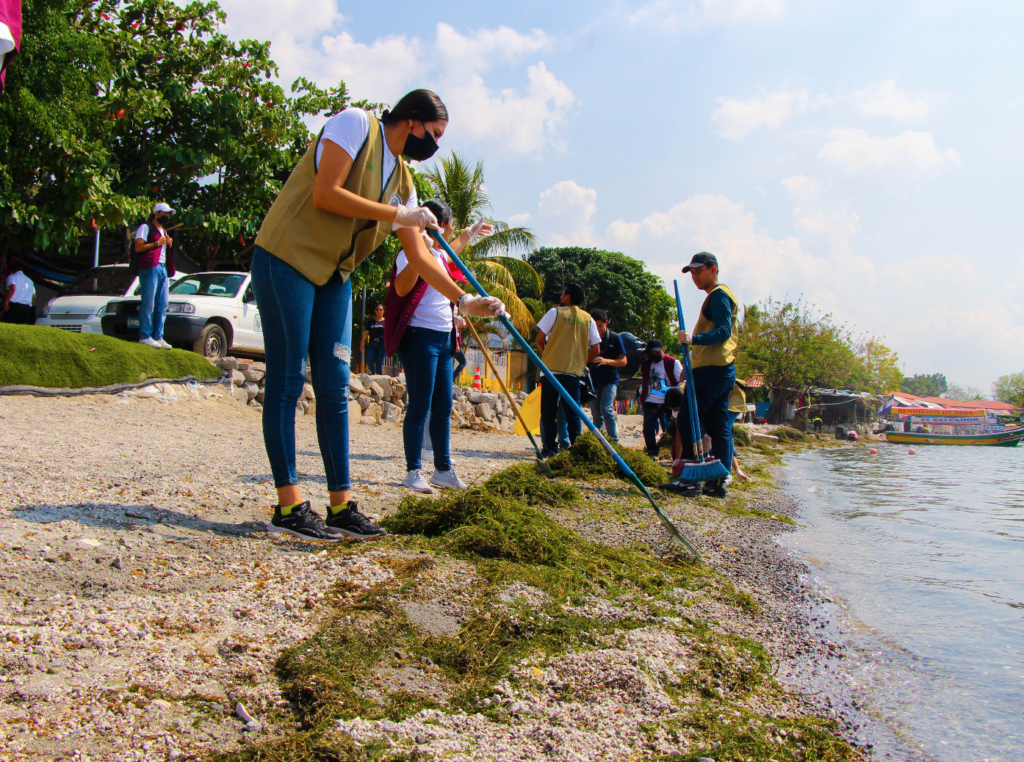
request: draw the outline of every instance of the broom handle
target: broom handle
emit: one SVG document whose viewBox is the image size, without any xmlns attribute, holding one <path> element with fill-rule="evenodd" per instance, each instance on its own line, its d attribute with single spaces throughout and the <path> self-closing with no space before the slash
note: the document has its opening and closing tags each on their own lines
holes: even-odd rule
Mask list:
<svg viewBox="0 0 1024 762">
<path fill-rule="evenodd" d="M 683 344 L 683 363 L 686 376 L 686 384 L 687 398 L 691 414 L 691 424 L 695 430 L 691 434 L 696 437 L 694 444 L 694 452 L 698 462 L 704 463 L 703 442 L 697 409 L 692 369 L 689 353 L 689 345 Z M 678 289 L 678 283 L 674 280 L 678 319 L 680 326 L 680 330 L 685 331 L 685 326 Z"/>
<path fill-rule="evenodd" d="M 693 446 L 694 457 L 698 458 L 698 439 L 696 426 L 694 420 L 696 412 L 689 396 L 692 390 L 692 385 L 688 375 L 685 379 L 686 383 L 686 387 L 685 391 L 687 406 L 689 410 L 688 420 L 691 439 Z M 681 330 L 685 330 L 685 326 L 678 286 L 678 281 L 673 281 L 674 286 L 678 321 Z M 683 344 L 683 353 L 686 354 L 687 346 Z M 684 376 L 686 376 L 685 366 L 684 364 Z"/>
<path fill-rule="evenodd" d="M 544 364 L 539 357 L 515 328 L 505 314 L 497 316 L 500 321 L 526 353 L 531 361 L 544 373 L 545 383 L 550 383 L 566 404 L 570 406 L 597 438 L 622 471 L 642 492 L 654 506 L 657 512 L 663 514 L 644 485 L 616 451 L 611 446 L 589 418 L 583 412 L 579 404 L 572 398 L 550 370 Z M 460 269 L 477 292 L 484 297 L 488 295 L 476 278 L 437 231 L 430 229 L 429 233 L 443 248 L 451 259 Z"/>
<path fill-rule="evenodd" d="M 466 321 L 475 341 L 480 348 L 484 356 L 487 365 L 494 374 L 497 379 L 517 418 L 522 425 L 535 449 L 540 455 L 540 450 L 530 430 L 521 415 L 518 406 L 506 386 L 494 364 L 486 347 L 480 339 L 476 330 L 469 318 L 467 317 Z"/>
</svg>

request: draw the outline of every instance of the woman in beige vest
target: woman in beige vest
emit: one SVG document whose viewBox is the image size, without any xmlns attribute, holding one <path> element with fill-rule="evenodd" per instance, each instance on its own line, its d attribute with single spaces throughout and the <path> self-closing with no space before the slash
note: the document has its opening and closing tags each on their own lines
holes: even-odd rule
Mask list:
<svg viewBox="0 0 1024 762">
<path fill-rule="evenodd" d="M 463 314 L 489 317 L 504 311 L 500 300 L 466 295 L 425 247 L 423 229 L 438 227 L 432 212 L 418 206 L 411 174 L 401 156 L 422 162 L 433 155 L 448 123 L 448 111 L 435 93 L 419 89 L 404 96 L 391 111 L 385 111 L 379 120 L 361 109 L 349 108 L 330 118 L 295 168 L 266 217 L 258 235 L 252 263 L 252 280 L 262 323 L 267 365 L 263 420 L 264 438 L 279 498 L 269 530 L 314 540 L 368 539 L 386 534 L 359 511 L 350 491 L 348 445 L 348 386 L 350 374 L 352 305 L 350 276 L 355 267 L 375 250 L 394 228 L 412 267 L 425 281 L 458 305 Z M 317 435 L 326 471 L 330 502 L 326 523 L 301 496 L 295 465 L 295 408 L 304 384 L 306 356 L 316 397 Z"/>
</svg>

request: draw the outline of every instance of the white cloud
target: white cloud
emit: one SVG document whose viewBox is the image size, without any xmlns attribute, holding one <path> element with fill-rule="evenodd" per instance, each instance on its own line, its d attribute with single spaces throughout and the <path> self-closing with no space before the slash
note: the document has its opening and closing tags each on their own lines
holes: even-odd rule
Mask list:
<svg viewBox="0 0 1024 762">
<path fill-rule="evenodd" d="M 869 136 L 863 129 L 841 129 L 831 131 L 832 142 L 825 145 L 819 153 L 819 158 L 839 163 L 852 173 L 865 168 L 894 166 L 923 171 L 934 171 L 950 166 L 961 166 L 960 154 L 950 147 L 941 152 L 936 146 L 933 135 L 929 132 L 918 132 L 907 130 L 895 137 Z"/>
<path fill-rule="evenodd" d="M 345 18 L 338 11 L 337 0 L 223 0 L 229 20 L 226 30 L 231 37 L 265 39 L 271 29 L 271 55 L 280 68 L 280 83 L 287 89 L 296 78 L 303 75 L 323 87 L 331 87 L 344 80 L 353 99 L 392 103 L 414 87 L 428 87 L 439 93 L 453 117 L 444 143 L 451 145 L 462 138 L 480 143 L 492 155 L 537 153 L 548 147 L 561 145 L 561 130 L 576 99 L 570 87 L 549 70 L 542 60 L 519 70 L 525 75 L 521 86 L 494 89 L 483 76 L 500 65 L 504 75 L 522 59 L 555 47 L 555 41 L 540 28 L 523 34 L 507 26 L 461 33 L 447 23 L 438 23 L 433 39 L 390 34 L 370 41 L 360 41 L 343 28 Z"/>
<path fill-rule="evenodd" d="M 720 105 L 712 114 L 712 121 L 719 125 L 719 135 L 735 140 L 743 139 L 749 132 L 761 127 L 776 129 L 797 110 L 805 110 L 810 96 L 804 91 L 796 92 L 778 91 L 764 96 L 744 101 L 733 98 L 719 98 Z"/>
<path fill-rule="evenodd" d="M 792 200 L 798 204 L 793 210 L 794 220 L 794 228 L 811 236 L 821 236 L 831 241 L 833 251 L 850 252 L 849 239 L 860 231 L 860 219 L 858 215 L 849 211 L 848 202 L 837 204 L 831 204 L 824 201 L 824 190 L 821 184 L 813 178 L 801 175 L 782 180 L 781 183 L 788 191 Z"/>
<path fill-rule="evenodd" d="M 594 233 L 592 220 L 597 208 L 596 204 L 597 194 L 595 189 L 582 187 L 573 181 L 567 179 L 540 193 L 538 222 L 541 228 L 542 244 L 556 246 L 594 246 L 597 242 Z"/>
<path fill-rule="evenodd" d="M 744 23 L 770 20 L 784 14 L 788 0 L 655 0 L 640 8 L 629 16 L 630 23 L 656 25 L 661 28 L 676 29 L 682 27 L 694 27 L 703 25 Z"/>
<path fill-rule="evenodd" d="M 861 90 L 855 90 L 851 96 L 861 113 L 867 116 L 877 116 L 886 117 L 902 122 L 912 122 L 922 119 L 931 113 L 935 96 L 929 94 L 911 93 L 900 89 L 894 80 L 889 80 L 877 85 L 873 85 Z"/>
<path fill-rule="evenodd" d="M 523 213 L 510 216 L 507 221 L 510 227 L 516 227 L 524 225 L 532 220 L 532 216 L 530 213 Z"/>
</svg>

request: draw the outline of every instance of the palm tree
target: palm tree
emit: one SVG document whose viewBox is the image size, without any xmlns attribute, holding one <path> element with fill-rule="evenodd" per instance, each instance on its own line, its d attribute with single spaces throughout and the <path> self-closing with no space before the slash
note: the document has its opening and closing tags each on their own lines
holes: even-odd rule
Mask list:
<svg viewBox="0 0 1024 762">
<path fill-rule="evenodd" d="M 516 282 L 528 283 L 535 293 L 543 293 L 543 282 L 536 270 L 523 259 L 510 256 L 509 252 L 516 250 L 528 250 L 536 245 L 537 239 L 532 231 L 523 227 L 510 227 L 507 223 L 491 219 L 487 215 L 492 209 L 484 188 L 483 164 L 479 160 L 472 168 L 463 156 L 455 152 L 440 160 L 439 165 L 424 171 L 425 175 L 435 190 L 436 196 L 452 209 L 455 230 L 460 231 L 472 225 L 477 219 L 484 218 L 495 227 L 494 233 L 465 248 L 460 256 L 488 293 L 501 299 L 505 304 L 510 319 L 520 333 L 528 335 L 535 324 L 533 312 L 518 296 Z"/>
</svg>

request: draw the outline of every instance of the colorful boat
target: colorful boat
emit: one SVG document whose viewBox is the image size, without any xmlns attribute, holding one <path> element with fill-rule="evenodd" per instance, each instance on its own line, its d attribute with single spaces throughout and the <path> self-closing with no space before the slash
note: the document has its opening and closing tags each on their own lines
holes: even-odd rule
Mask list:
<svg viewBox="0 0 1024 762">
<path fill-rule="evenodd" d="M 1024 438 L 1024 426 L 997 432 L 970 434 L 936 434 L 925 432 L 886 432 L 886 438 L 889 443 L 920 445 L 932 444 L 937 445 L 981 445 L 1014 447 Z"/>
</svg>

